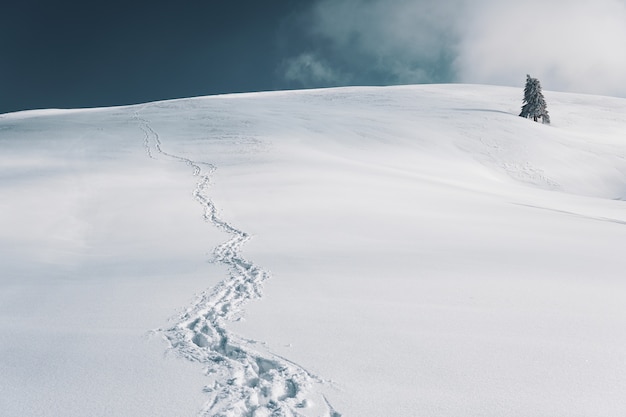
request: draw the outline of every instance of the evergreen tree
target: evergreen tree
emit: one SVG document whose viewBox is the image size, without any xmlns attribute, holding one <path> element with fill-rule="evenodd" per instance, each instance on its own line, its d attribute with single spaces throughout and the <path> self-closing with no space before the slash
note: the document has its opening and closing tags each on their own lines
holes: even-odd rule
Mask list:
<svg viewBox="0 0 626 417">
<path fill-rule="evenodd" d="M 539 80 L 531 77 L 527 74 L 526 86 L 525 84 L 523 106 L 520 115 L 521 117 L 532 118 L 536 123 L 540 118 L 543 124 L 550 124 L 550 118 L 547 110 L 547 106 L 544 98 Z"/>
</svg>

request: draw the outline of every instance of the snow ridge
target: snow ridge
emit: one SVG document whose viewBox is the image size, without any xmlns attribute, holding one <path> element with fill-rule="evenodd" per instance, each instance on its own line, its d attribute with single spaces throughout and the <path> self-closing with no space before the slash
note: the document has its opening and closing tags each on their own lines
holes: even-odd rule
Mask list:
<svg viewBox="0 0 626 417">
<path fill-rule="evenodd" d="M 152 159 L 160 157 L 172 161 L 183 162 L 192 167 L 194 176 L 200 178 L 192 195 L 204 207 L 204 220 L 232 236 L 229 240 L 215 248 L 213 252 L 213 261 L 227 266 L 229 270 L 228 277 L 213 288 L 202 293 L 194 303 L 177 319 L 177 323 L 170 328 L 158 330 L 168 342 L 172 350 L 183 357 L 206 366 L 205 371 L 212 381 L 203 389 L 211 396 L 199 414 L 203 417 L 297 417 L 304 416 L 341 417 L 322 394 L 313 392 L 313 386 L 325 383 L 322 379 L 289 360 L 270 353 L 261 353 L 253 346 L 259 342 L 244 339 L 226 330 L 225 322 L 241 319 L 245 302 L 262 297 L 262 285 L 270 276 L 268 272 L 242 257 L 241 248 L 251 237 L 220 218 L 216 207 L 206 193 L 216 167 L 209 163 L 196 161 L 163 151 L 160 137 L 147 120 L 142 118 L 135 112 L 133 118 L 144 133 L 144 143 L 147 155 Z"/>
</svg>

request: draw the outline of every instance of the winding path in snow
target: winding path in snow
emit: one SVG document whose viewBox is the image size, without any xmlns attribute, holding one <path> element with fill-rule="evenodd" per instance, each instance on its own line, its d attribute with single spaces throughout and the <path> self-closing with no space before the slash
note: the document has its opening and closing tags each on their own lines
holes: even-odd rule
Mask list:
<svg viewBox="0 0 626 417">
<path fill-rule="evenodd" d="M 323 384 L 323 380 L 296 364 L 276 355 L 261 352 L 253 347 L 257 342 L 244 339 L 226 330 L 225 323 L 241 317 L 245 303 L 262 297 L 262 285 L 271 275 L 255 264 L 242 257 L 241 248 L 250 239 L 249 235 L 223 220 L 219 217 L 216 207 L 207 194 L 216 167 L 209 163 L 197 161 L 167 153 L 163 150 L 160 137 L 147 120 L 135 112 L 133 118 L 143 132 L 146 152 L 151 159 L 187 163 L 193 170 L 193 175 L 199 178 L 192 196 L 204 207 L 204 220 L 229 234 L 231 238 L 213 250 L 214 261 L 228 267 L 228 277 L 211 289 L 204 292 L 177 320 L 176 325 L 159 331 L 169 343 L 171 349 L 187 359 L 204 364 L 210 383 L 204 388 L 211 398 L 198 415 L 205 417 L 298 417 L 303 416 L 340 417 L 322 394 L 313 391 L 313 386 Z"/>
</svg>

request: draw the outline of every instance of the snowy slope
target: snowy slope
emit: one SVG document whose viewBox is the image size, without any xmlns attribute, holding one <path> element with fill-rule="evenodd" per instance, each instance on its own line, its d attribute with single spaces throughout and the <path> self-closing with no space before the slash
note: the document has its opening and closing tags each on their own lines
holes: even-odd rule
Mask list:
<svg viewBox="0 0 626 417">
<path fill-rule="evenodd" d="M 297 415 L 310 416 L 613 416 L 626 414 L 626 315 L 623 247 L 626 239 L 626 99 L 545 92 L 553 124 L 547 127 L 518 117 L 522 90 L 463 84 L 374 88 L 353 88 L 215 96 L 105 109 L 37 111 L 0 115 L 0 408 L 6 416 L 87 416 Z"/>
</svg>

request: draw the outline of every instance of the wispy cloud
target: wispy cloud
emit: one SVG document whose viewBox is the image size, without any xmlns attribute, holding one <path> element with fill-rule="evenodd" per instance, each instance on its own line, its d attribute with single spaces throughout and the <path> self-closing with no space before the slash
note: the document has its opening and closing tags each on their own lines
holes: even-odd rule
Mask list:
<svg viewBox="0 0 626 417">
<path fill-rule="evenodd" d="M 304 86 L 331 86 L 340 85 L 349 82 L 349 79 L 331 66 L 329 64 L 312 53 L 303 53 L 295 57 L 287 59 L 284 63 L 284 76 L 287 81 Z"/>
<path fill-rule="evenodd" d="M 299 50 L 288 59 L 283 67 L 283 77 L 289 82 L 309 86 L 348 84 L 372 84 L 462 82 L 513 85 L 522 85 L 527 72 L 539 78 L 546 89 L 586 92 L 626 96 L 626 0 L 527 0 L 523 2 L 507 0 L 319 0 L 307 12 L 306 19 L 301 19 Z"/>
<path fill-rule="evenodd" d="M 462 0 L 453 0 L 445 2 L 422 0 L 320 0 L 310 9 L 304 30 L 309 43 L 303 52 L 305 57 L 315 56 L 318 61 L 324 62 L 326 70 L 341 74 L 344 82 L 366 84 L 440 82 L 449 80 L 452 61 L 455 57 L 454 48 L 458 40 L 456 16 Z"/>
</svg>

